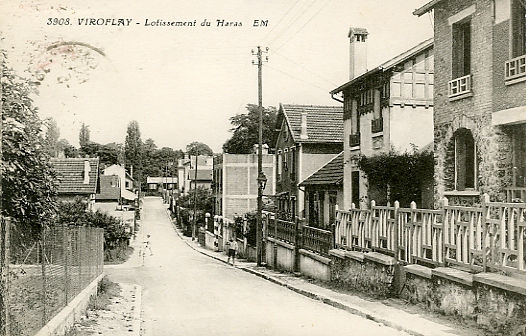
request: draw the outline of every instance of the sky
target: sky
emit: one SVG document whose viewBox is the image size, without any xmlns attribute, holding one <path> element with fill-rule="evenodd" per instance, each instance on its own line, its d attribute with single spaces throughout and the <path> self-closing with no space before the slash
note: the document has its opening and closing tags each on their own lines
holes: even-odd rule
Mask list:
<svg viewBox="0 0 526 336">
<path fill-rule="evenodd" d="M 0 4 L 0 12 L 4 14 L 0 23 L 1 48 L 7 51 L 9 65 L 20 75 L 38 83 L 38 94 L 33 97 L 42 118 L 54 117 L 60 129 L 61 137 L 78 147 L 78 135 L 82 122 L 89 126 L 92 141 L 103 144 L 111 142 L 124 143 L 128 122 L 138 120 L 143 141 L 151 137 L 158 147 L 184 148 L 193 141 L 203 142 L 218 153 L 231 134 L 229 117 L 246 112 L 246 104 L 258 104 L 257 67 L 251 63 L 257 60 L 251 51 L 261 46 L 269 60 L 263 64 L 263 105 L 277 107 L 281 104 L 341 105 L 330 97 L 328 92 L 349 80 L 349 41 L 347 36 L 350 26 L 366 28 L 369 32 L 367 65 L 370 69 L 433 36 L 432 19 L 428 16 L 416 17 L 411 13 L 429 0 L 227 0 L 218 1 L 204 0 L 183 1 L 179 0 L 110 0 L 3 0 Z M 187 22 L 195 25 L 178 26 L 154 25 L 158 22 Z M 254 27 L 254 20 L 265 21 L 267 25 Z"/>
</svg>

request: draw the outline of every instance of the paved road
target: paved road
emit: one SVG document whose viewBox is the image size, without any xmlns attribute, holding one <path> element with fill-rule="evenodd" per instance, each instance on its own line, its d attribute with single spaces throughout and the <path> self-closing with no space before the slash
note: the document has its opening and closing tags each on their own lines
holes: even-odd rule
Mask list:
<svg viewBox="0 0 526 336">
<path fill-rule="evenodd" d="M 151 235 L 153 256 L 147 254 L 143 264 L 137 252 L 126 264 L 105 269 L 111 279 L 116 282 L 135 283 L 143 286 L 142 302 L 144 314 L 144 336 L 173 335 L 380 335 L 385 336 L 406 334 L 315 301 L 253 275 L 198 253 L 183 242 L 174 230 L 166 214 L 160 198 L 146 198 L 144 204 L 142 226 L 137 243 L 147 234 Z"/>
</svg>

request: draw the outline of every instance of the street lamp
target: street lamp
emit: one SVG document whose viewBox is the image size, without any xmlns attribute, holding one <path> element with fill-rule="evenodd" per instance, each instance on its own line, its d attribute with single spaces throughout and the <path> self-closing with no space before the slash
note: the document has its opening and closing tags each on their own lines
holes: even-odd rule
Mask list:
<svg viewBox="0 0 526 336">
<path fill-rule="evenodd" d="M 260 171 L 259 174 L 258 179 L 257 177 L 259 187 L 261 190 L 262 191 L 264 190 L 266 186 L 267 180 L 266 176 L 263 171 Z"/>
</svg>

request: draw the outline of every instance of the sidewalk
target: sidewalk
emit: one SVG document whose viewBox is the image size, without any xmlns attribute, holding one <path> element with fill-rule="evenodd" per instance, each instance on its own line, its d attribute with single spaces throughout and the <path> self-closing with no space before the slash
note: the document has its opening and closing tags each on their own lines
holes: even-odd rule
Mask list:
<svg viewBox="0 0 526 336">
<path fill-rule="evenodd" d="M 383 300 L 365 299 L 327 288 L 311 282 L 305 278 L 286 273 L 277 272 L 264 267 L 258 267 L 255 262 L 248 262 L 244 260 L 236 260 L 235 267 L 285 287 L 293 291 L 331 306 L 405 332 L 417 336 L 430 336 L 463 335 L 467 336 L 484 335 L 482 330 L 470 327 L 463 324 L 455 323 L 437 315 L 424 312 L 412 306 L 408 306 L 400 300 L 395 299 Z M 192 241 L 191 237 L 184 236 L 181 231 L 173 226 L 179 236 L 188 246 L 201 253 L 222 262 L 226 263 L 227 259 L 226 254 L 207 249 L 199 245 L 197 241 Z"/>
</svg>

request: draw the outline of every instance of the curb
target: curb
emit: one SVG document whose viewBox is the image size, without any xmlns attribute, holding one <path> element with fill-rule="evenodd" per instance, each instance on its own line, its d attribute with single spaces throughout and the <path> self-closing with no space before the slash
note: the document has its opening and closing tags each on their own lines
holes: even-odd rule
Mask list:
<svg viewBox="0 0 526 336">
<path fill-rule="evenodd" d="M 138 336 L 141 334 L 142 312 L 142 287 L 139 285 L 134 285 L 135 287 L 135 304 L 133 308 L 133 314 L 132 318 L 133 318 L 132 326 L 131 330 L 133 330 L 133 335 L 137 335 Z"/>
<path fill-rule="evenodd" d="M 366 312 L 355 307 L 353 307 L 326 296 L 317 294 L 294 286 L 284 281 L 253 269 L 244 267 L 235 267 L 246 272 L 257 276 L 278 285 L 285 287 L 290 290 L 307 297 L 316 300 L 333 307 L 363 318 L 382 324 L 387 327 L 416 336 L 427 336 L 424 334 L 407 328 L 397 323 L 385 319 L 370 312 Z M 167 210 L 167 214 L 173 227 L 177 234 L 186 244 L 194 250 L 202 254 L 224 263 L 227 263 L 223 259 L 202 251 L 191 244 L 181 236 L 181 234 L 171 219 Z"/>
</svg>

